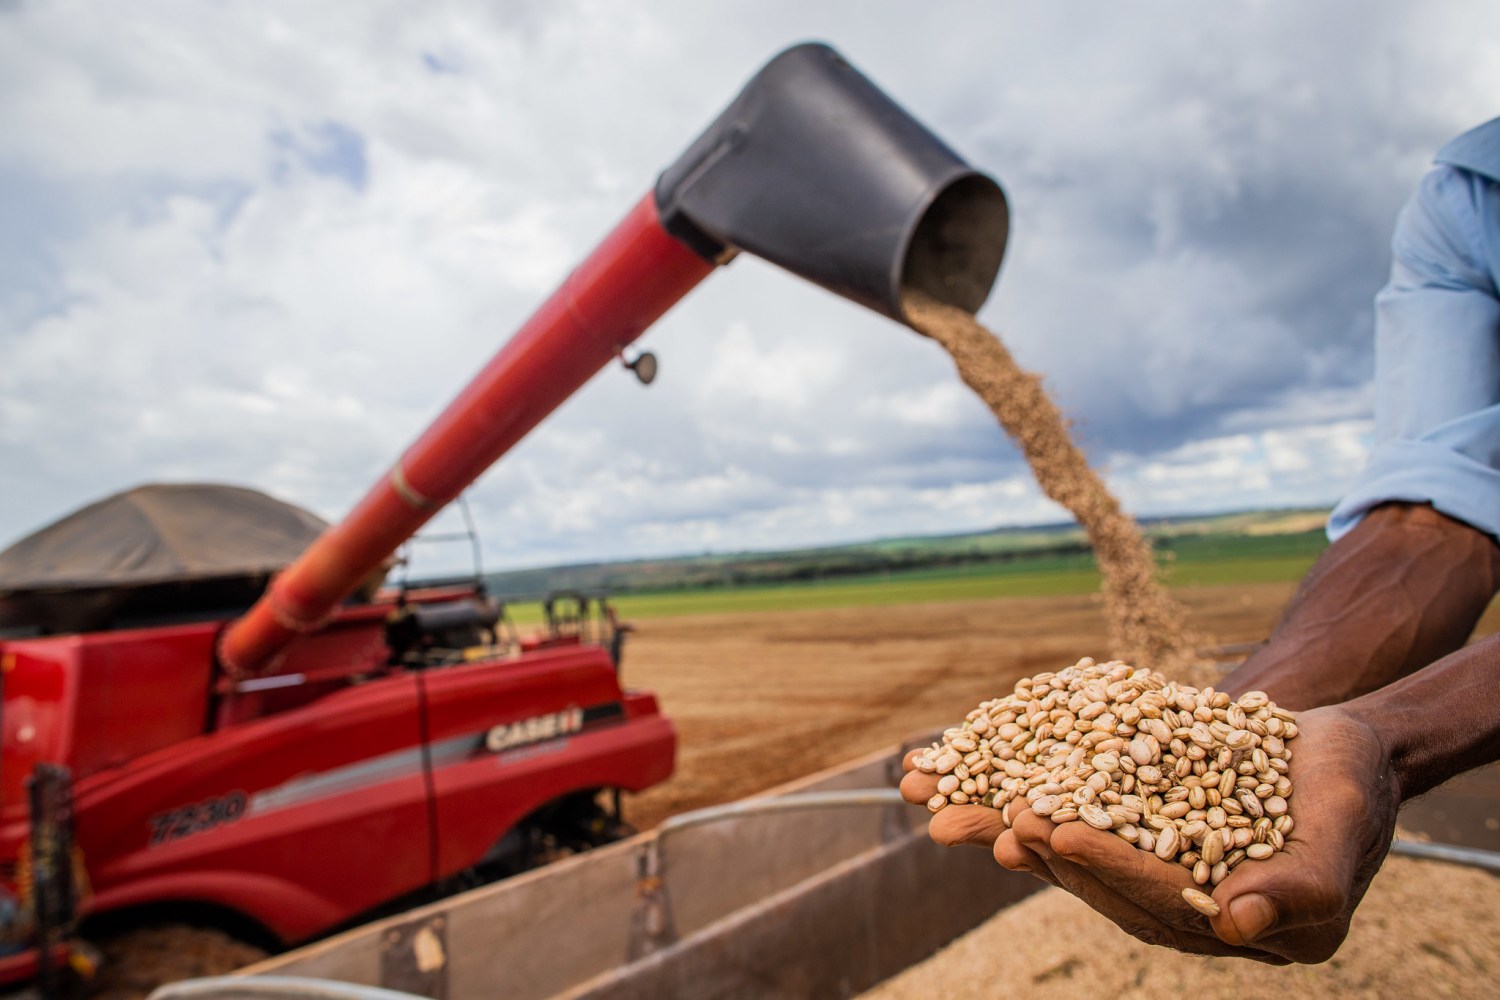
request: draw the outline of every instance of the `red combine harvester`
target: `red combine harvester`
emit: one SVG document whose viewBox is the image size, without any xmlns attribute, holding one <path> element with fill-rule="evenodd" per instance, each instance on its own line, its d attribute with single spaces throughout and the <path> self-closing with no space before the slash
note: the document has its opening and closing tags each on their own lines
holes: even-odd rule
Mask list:
<svg viewBox="0 0 1500 1000">
<path fill-rule="evenodd" d="M 505 626 L 502 606 L 471 585 L 393 591 L 343 604 L 263 671 L 231 671 L 214 652 L 226 622 L 210 609 L 190 606 L 204 592 L 223 602 L 255 580 L 253 572 L 194 570 L 164 582 L 147 569 L 131 582 L 77 589 L 41 582 L 7 597 L 11 631 L 53 631 L 86 608 L 99 628 L 0 640 L 4 692 L 1 853 L 10 863 L 12 905 L 0 970 L 12 980 L 66 956 L 31 949 L 35 937 L 59 944 L 81 916 L 91 934 L 166 922 L 216 928 L 265 948 L 302 941 L 390 903 L 439 887 L 467 887 L 624 834 L 617 793 L 656 785 L 672 773 L 675 735 L 652 695 L 622 688 L 618 671 L 621 633 L 604 607 L 578 594 L 549 600 L 549 629 L 524 639 Z M 243 526 L 248 491 L 198 486 L 141 488 L 105 504 L 146 506 L 156 523 L 207 525 L 230 535 Z M 15 547 L 33 556 L 90 538 L 91 509 Z M 203 947 L 177 928 L 178 947 Z M 233 499 L 241 520 L 223 515 Z"/>
<path fill-rule="evenodd" d="M 391 592 L 350 600 L 428 520 L 718 266 L 744 249 L 899 321 L 908 287 L 971 310 L 985 300 L 1003 256 L 1007 225 L 1005 196 L 827 46 L 808 43 L 776 56 L 433 423 L 342 522 L 318 535 L 245 611 L 210 611 L 233 604 L 220 593 L 176 609 L 177 623 L 80 629 L 66 614 L 71 597 L 32 583 L 0 597 L 34 634 L 0 638 L 4 690 L 0 854 L 7 867 L 0 983 L 40 975 L 46 990 L 74 932 L 166 920 L 218 927 L 271 948 L 302 942 L 433 889 L 524 866 L 553 841 L 575 848 L 609 839 L 621 825 L 617 791 L 646 789 L 671 775 L 676 737 L 653 696 L 620 686 L 618 630 L 606 608 L 587 630 L 578 603 L 538 639 L 503 642 L 499 607 L 473 587 Z"/>
</svg>

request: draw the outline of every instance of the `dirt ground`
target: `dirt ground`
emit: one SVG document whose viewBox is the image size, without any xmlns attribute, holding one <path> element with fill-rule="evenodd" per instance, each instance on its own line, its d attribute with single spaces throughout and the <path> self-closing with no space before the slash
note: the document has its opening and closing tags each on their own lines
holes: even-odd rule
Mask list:
<svg viewBox="0 0 1500 1000">
<path fill-rule="evenodd" d="M 677 812 L 733 800 L 955 722 L 982 700 L 1004 692 L 1020 677 L 1070 664 L 1083 655 L 1105 655 L 1105 627 L 1097 594 L 1068 597 L 1019 598 L 780 613 L 764 613 L 642 620 L 627 649 L 623 668 L 626 684 L 653 690 L 679 729 L 678 770 L 668 783 L 627 799 L 627 818 L 642 830 Z M 1229 660 L 1267 635 L 1294 588 L 1290 583 L 1178 589 L 1173 595 L 1188 606 L 1200 649 L 1228 648 Z"/>
<path fill-rule="evenodd" d="M 739 798 L 954 723 L 982 700 L 1005 692 L 1020 677 L 1071 664 L 1084 654 L 1102 658 L 1107 650 L 1099 596 L 1015 598 L 883 607 L 651 619 L 639 622 L 626 651 L 623 674 L 626 685 L 653 690 L 679 729 L 677 774 L 665 784 L 626 799 L 627 820 L 643 830 L 676 813 Z M 1189 608 L 1189 626 L 1200 650 L 1213 652 L 1226 671 L 1269 634 L 1296 585 L 1289 583 L 1173 589 L 1173 596 Z M 1500 631 L 1499 600 L 1482 619 L 1476 635 Z"/>
</svg>

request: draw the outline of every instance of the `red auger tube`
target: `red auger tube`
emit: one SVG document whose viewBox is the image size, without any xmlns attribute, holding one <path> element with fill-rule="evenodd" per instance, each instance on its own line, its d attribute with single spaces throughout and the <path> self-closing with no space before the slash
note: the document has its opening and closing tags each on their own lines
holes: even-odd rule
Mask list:
<svg viewBox="0 0 1500 1000">
<path fill-rule="evenodd" d="M 646 196 L 479 373 L 344 520 L 327 531 L 275 580 L 255 606 L 222 634 L 218 652 L 223 669 L 236 679 L 265 671 L 295 637 L 318 627 L 342 601 L 407 539 L 700 282 L 715 267 L 662 229 L 653 197 Z"/>
</svg>

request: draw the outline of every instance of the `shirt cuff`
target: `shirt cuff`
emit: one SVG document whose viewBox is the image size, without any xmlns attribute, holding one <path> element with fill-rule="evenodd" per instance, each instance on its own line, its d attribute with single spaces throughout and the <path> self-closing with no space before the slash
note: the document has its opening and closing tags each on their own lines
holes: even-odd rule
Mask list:
<svg viewBox="0 0 1500 1000">
<path fill-rule="evenodd" d="M 1500 471 L 1438 443 L 1397 439 L 1378 444 L 1355 486 L 1331 513 L 1326 534 L 1334 541 L 1354 528 L 1366 512 L 1380 504 L 1390 502 L 1429 503 L 1439 512 L 1461 521 L 1500 540 Z"/>
</svg>

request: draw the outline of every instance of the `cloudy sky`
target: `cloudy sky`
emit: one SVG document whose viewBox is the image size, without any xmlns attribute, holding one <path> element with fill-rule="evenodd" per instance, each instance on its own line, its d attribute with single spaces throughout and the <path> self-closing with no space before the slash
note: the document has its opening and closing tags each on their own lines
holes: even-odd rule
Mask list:
<svg viewBox="0 0 1500 1000">
<path fill-rule="evenodd" d="M 1500 113 L 1500 5 L 1487 0 L 1172 3 L 622 2 L 35 2 L 0 0 L 0 546 L 98 497 L 148 481 L 222 481 L 257 487 L 333 518 L 342 515 L 770 55 L 799 40 L 826 40 L 1007 191 L 1013 215 L 1010 251 L 982 317 L 1051 388 L 1089 454 L 1135 513 L 1166 514 L 1335 501 L 1363 460 L 1371 425 L 1371 297 L 1383 280 L 1393 217 L 1445 138 Z M 469 491 L 490 568 L 633 556 L 767 548 L 1059 520 L 1015 452 L 933 343 L 754 259 L 741 258 L 703 284 L 641 342 L 661 356 L 663 374 L 649 390 L 610 367 Z M 417 570 L 463 567 L 466 549 L 424 546 Z"/>
</svg>

